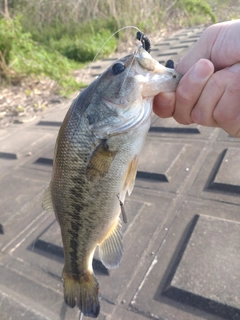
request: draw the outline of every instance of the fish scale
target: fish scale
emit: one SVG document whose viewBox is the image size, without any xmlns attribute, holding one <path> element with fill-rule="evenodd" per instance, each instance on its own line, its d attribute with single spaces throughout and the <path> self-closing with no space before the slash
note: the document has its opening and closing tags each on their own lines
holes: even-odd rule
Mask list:
<svg viewBox="0 0 240 320">
<path fill-rule="evenodd" d="M 123 249 L 120 216 L 124 203 L 126 193 L 130 194 L 133 188 L 136 175 L 138 158 L 150 126 L 150 120 L 153 98 L 160 92 L 175 90 L 181 76 L 173 69 L 167 68 L 161 65 L 155 60 L 140 46 L 136 53 L 119 60 L 110 67 L 75 99 L 66 116 L 60 129 L 56 144 L 52 177 L 49 187 L 45 192 L 44 205 L 46 209 L 54 211 L 60 226 L 63 243 L 65 264 L 63 269 L 64 295 L 65 302 L 71 307 L 77 305 L 84 315 L 96 318 L 100 311 L 100 304 L 98 298 L 99 286 L 92 268 L 92 261 L 95 249 L 99 246 L 99 257 L 106 268 L 116 268 L 120 263 L 123 253 Z"/>
</svg>

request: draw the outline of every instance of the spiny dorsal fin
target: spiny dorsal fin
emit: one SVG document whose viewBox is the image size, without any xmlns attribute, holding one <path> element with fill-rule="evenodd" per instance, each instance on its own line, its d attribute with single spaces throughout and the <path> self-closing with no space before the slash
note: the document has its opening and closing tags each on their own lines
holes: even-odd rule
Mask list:
<svg viewBox="0 0 240 320">
<path fill-rule="evenodd" d="M 101 261 L 106 268 L 110 269 L 117 268 L 120 263 L 123 253 L 123 246 L 122 237 L 121 226 L 119 218 L 118 217 L 115 225 L 111 230 L 108 237 L 100 244 L 99 245 L 99 256 Z"/>
<path fill-rule="evenodd" d="M 92 181 L 97 181 L 101 178 L 105 176 L 105 175 L 108 171 L 111 164 L 116 154 L 116 151 L 110 151 L 107 142 L 107 140 L 103 140 L 92 153 L 90 160 L 87 166 L 87 171 L 86 171 L 88 178 Z"/>
<path fill-rule="evenodd" d="M 47 188 L 46 188 L 44 192 L 42 205 L 43 209 L 49 212 L 54 212 L 52 200 L 51 189 L 51 181 L 49 185 Z"/>
</svg>

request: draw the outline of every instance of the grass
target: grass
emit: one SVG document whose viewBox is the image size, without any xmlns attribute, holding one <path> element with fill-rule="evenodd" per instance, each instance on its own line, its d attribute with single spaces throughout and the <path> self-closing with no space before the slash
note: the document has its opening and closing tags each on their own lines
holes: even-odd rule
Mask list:
<svg viewBox="0 0 240 320">
<path fill-rule="evenodd" d="M 18 83 L 23 78 L 30 75 L 34 75 L 39 77 L 46 76 L 56 81 L 59 85 L 61 94 L 65 96 L 74 91 L 78 90 L 82 84 L 77 83 L 71 74 L 72 70 L 83 67 L 83 65 L 67 58 L 52 48 L 48 48 L 33 41 L 31 34 L 23 31 L 18 18 L 12 20 L 0 19 L 0 49 L 3 54 L 2 68 L 0 69 L 3 79 L 7 82 Z"/>
<path fill-rule="evenodd" d="M 85 66 L 87 62 L 92 61 L 101 45 L 113 34 L 109 30 L 103 28 L 97 32 L 93 23 L 84 26 L 88 32 L 84 32 L 81 36 L 73 32 L 70 36 L 63 32 L 63 30 L 51 27 L 41 32 L 37 33 L 36 29 L 32 28 L 32 33 L 25 31 L 21 23 L 22 18 L 18 16 L 13 19 L 0 18 L 0 77 L 4 82 L 18 84 L 22 78 L 31 75 L 40 77 L 45 76 L 55 80 L 59 86 L 60 95 L 67 96 L 81 87 L 85 87 L 85 84 L 77 82 L 72 75 L 72 71 Z M 97 58 L 107 56 L 117 48 L 117 42 L 116 38 L 111 38 L 103 48 Z M 63 36 L 59 37 L 62 30 Z"/>
</svg>

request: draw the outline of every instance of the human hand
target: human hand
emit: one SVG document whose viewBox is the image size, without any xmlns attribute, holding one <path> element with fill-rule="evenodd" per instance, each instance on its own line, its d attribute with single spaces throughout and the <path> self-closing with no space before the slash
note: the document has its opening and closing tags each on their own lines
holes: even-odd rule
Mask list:
<svg viewBox="0 0 240 320">
<path fill-rule="evenodd" d="M 238 40 L 238 36 L 240 29 L 240 20 L 230 22 L 226 22 L 214 25 L 206 29 L 192 49 L 180 60 L 176 66 L 176 70 L 184 75 L 179 84 L 175 93 L 162 93 L 155 97 L 154 102 L 154 112 L 159 116 L 164 118 L 172 116 L 181 124 L 188 124 L 195 123 L 207 126 L 217 126 L 222 128 L 230 134 L 234 136 L 240 137 L 240 40 Z"/>
</svg>

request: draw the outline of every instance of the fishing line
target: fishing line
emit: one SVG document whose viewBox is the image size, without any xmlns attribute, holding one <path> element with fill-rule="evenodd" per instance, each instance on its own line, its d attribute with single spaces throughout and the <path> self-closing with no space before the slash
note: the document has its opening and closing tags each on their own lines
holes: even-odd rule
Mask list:
<svg viewBox="0 0 240 320">
<path fill-rule="evenodd" d="M 130 64 L 130 66 L 121 85 L 119 92 L 121 92 L 121 90 L 122 90 L 125 83 L 125 79 L 126 80 L 131 69 L 134 61 L 137 54 L 137 52 L 136 50 L 133 54 L 133 58 Z M 141 34 L 142 32 L 138 29 Z"/>
<path fill-rule="evenodd" d="M 91 66 L 96 59 L 100 52 L 109 40 L 114 36 L 121 31 L 125 30 L 126 29 L 131 28 L 135 29 L 139 32 L 141 32 L 141 30 L 135 26 L 127 26 L 123 27 L 119 29 L 110 36 L 103 44 L 97 52 L 92 61 L 88 69 L 88 70 L 87 74 L 85 74 L 83 78 L 83 83 L 85 79 L 87 75 L 88 75 L 89 75 L 90 71 L 92 67 L 93 66 Z"/>
<path fill-rule="evenodd" d="M 140 41 L 142 45 L 142 46 L 150 55 L 151 47 L 150 41 L 146 35 L 137 28 L 138 30 L 138 31 L 136 35 L 136 39 Z M 131 69 L 133 63 L 137 54 L 137 52 L 136 50 L 133 54 L 133 58 L 130 65 L 130 68 L 129 68 L 127 73 L 120 88 L 120 93 L 125 83 L 125 79 L 127 79 L 127 77 Z"/>
</svg>

